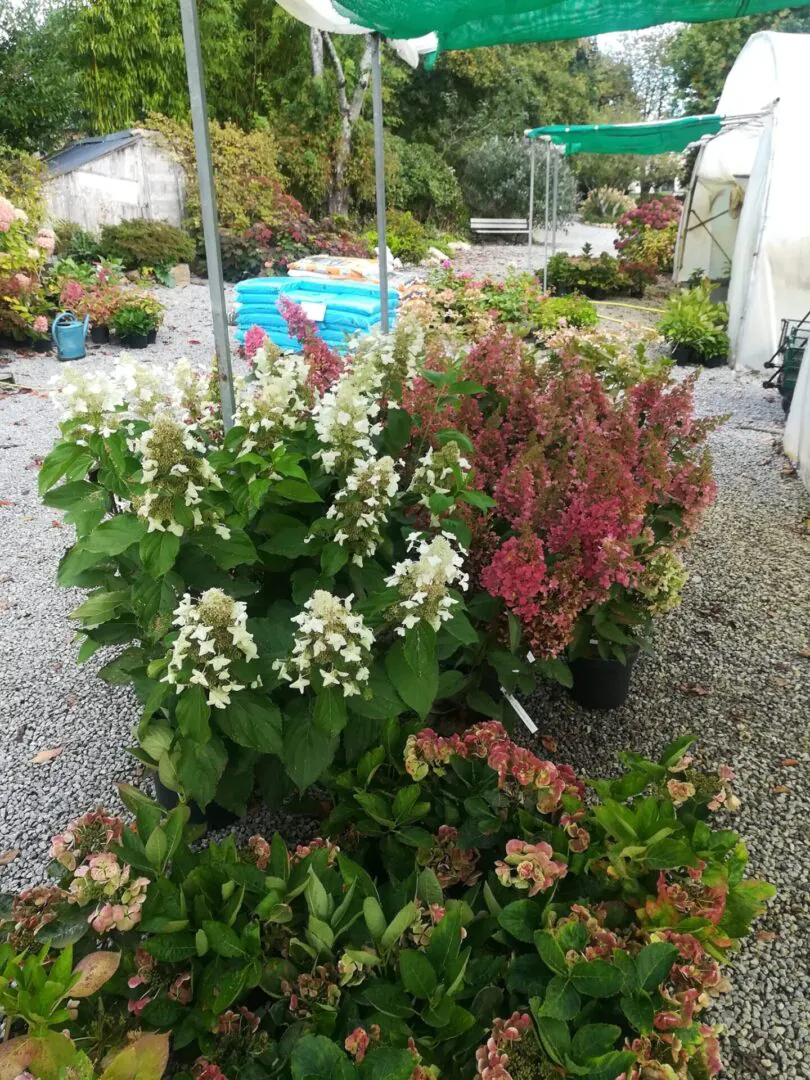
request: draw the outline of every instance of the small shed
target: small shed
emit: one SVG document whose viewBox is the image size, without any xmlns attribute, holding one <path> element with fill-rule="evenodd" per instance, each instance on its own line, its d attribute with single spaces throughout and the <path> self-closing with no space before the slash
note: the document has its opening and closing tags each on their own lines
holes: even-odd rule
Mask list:
<svg viewBox="0 0 810 1080">
<path fill-rule="evenodd" d="M 184 209 L 185 175 L 182 166 L 174 159 L 157 134 L 143 129 L 129 129 L 102 136 L 85 138 L 72 142 L 45 160 L 50 174 L 45 186 L 46 205 L 51 218 L 69 220 L 94 233 L 104 224 L 116 224 L 126 219 L 141 218 L 166 221 L 177 226 L 181 225 Z"/>
</svg>

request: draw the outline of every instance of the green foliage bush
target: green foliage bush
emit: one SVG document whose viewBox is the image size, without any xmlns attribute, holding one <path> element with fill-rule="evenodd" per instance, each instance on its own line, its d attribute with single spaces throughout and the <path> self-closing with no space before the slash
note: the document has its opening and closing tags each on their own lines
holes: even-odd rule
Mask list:
<svg viewBox="0 0 810 1080">
<path fill-rule="evenodd" d="M 492 136 L 475 145 L 471 144 L 465 165 L 458 177 L 471 217 L 527 218 L 528 214 L 530 179 L 530 163 L 529 152 L 521 138 Z M 559 185 L 558 222 L 570 221 L 575 205 L 575 186 L 567 163 L 564 159 L 560 162 Z M 541 220 L 545 210 L 544 175 L 545 166 L 542 148 L 538 148 L 534 211 L 536 224 Z"/>
<path fill-rule="evenodd" d="M 409 211 L 421 221 L 446 226 L 454 225 L 464 219 L 466 211 L 461 187 L 454 171 L 433 146 L 425 143 L 411 143 L 395 135 L 386 140 L 386 170 L 386 194 L 389 205 L 398 209 Z"/>
<path fill-rule="evenodd" d="M 126 269 L 137 269 L 143 267 L 169 266 L 193 261 L 196 249 L 194 242 L 184 231 L 164 222 L 145 219 L 130 219 L 115 225 L 105 225 L 102 229 L 98 250 L 104 256 L 121 260 Z"/>
<path fill-rule="evenodd" d="M 427 255 L 430 244 L 429 235 L 422 223 L 408 210 L 390 210 L 387 215 L 387 245 L 393 256 L 411 264 L 419 264 Z M 367 231 L 366 240 L 371 248 L 377 247 L 377 229 Z"/>
<path fill-rule="evenodd" d="M 635 199 L 618 189 L 610 187 L 600 187 L 589 192 L 581 206 L 583 220 L 594 223 L 614 223 L 624 214 L 635 206 Z"/>
<path fill-rule="evenodd" d="M 734 803 L 727 770 L 707 774 L 691 766 L 689 735 L 667 747 L 657 762 L 627 753 L 621 778 L 594 781 L 592 798 L 570 768 L 540 759 L 510 740 L 500 723 L 487 721 L 450 737 L 389 718 L 371 725 L 368 749 L 357 747 L 347 768 L 328 779 L 329 814 L 322 836 L 290 849 L 280 835 L 199 844 L 185 804 L 166 813 L 135 788 L 121 786 L 121 798 L 136 820 L 132 829 L 100 810 L 85 815 L 52 840 L 54 886 L 7 898 L 0 910 L 0 961 L 11 976 L 0 996 L 13 1036 L 56 1029 L 80 1043 L 93 1064 L 138 1033 L 172 1034 L 173 1071 L 200 1076 L 290 1080 L 422 1080 L 440 1076 L 484 1076 L 487 1060 L 508 1050 L 509 1077 L 609 1078 L 687 1061 L 692 1076 L 712 1078 L 719 1071 L 718 1030 L 703 1023 L 703 1010 L 723 988 L 722 970 L 775 890 L 765 882 L 743 879 L 748 855 L 734 831 L 711 828 L 711 811 Z M 46 985 L 43 961 L 53 959 Z"/>
<path fill-rule="evenodd" d="M 646 284 L 655 280 L 656 268 L 654 264 L 632 263 L 618 259 L 604 252 L 595 257 L 590 254 L 590 245 L 585 245 L 582 254 L 573 256 L 560 251 L 548 260 L 548 285 L 560 293 L 564 294 L 577 291 L 596 299 L 626 293 L 642 296 Z"/>
<path fill-rule="evenodd" d="M 56 236 L 55 251 L 56 256 L 64 258 L 73 258 L 76 262 L 93 263 L 100 253 L 99 241 L 95 237 L 76 222 L 61 219 L 53 222 L 53 228 Z"/>
<path fill-rule="evenodd" d="M 42 161 L 34 155 L 8 146 L 0 139 L 0 194 L 27 214 L 30 226 L 37 227 L 42 223 L 45 209 L 42 191 L 42 185 L 47 171 Z"/>
<path fill-rule="evenodd" d="M 684 346 L 694 351 L 701 360 L 728 355 L 729 341 L 727 332 L 728 314 L 727 304 L 713 303 L 710 298 L 712 283 L 706 282 L 697 287 L 676 293 L 668 300 L 664 316 L 658 323 L 658 331 L 675 346 Z"/>
</svg>

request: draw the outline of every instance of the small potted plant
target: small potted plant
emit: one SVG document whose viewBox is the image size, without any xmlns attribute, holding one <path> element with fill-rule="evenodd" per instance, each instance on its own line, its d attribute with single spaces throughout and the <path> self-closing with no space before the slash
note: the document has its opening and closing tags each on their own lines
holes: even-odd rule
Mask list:
<svg viewBox="0 0 810 1080">
<path fill-rule="evenodd" d="M 39 314 L 34 317 L 29 333 L 34 351 L 38 353 L 45 353 L 51 350 L 52 345 L 52 341 L 50 333 L 50 325 L 47 317 L 43 314 Z"/>
<path fill-rule="evenodd" d="M 154 316 L 147 312 L 142 307 L 127 303 L 122 305 L 112 316 L 111 325 L 122 345 L 135 349 L 147 348 L 149 342 L 149 335 L 157 326 Z"/>
<path fill-rule="evenodd" d="M 90 315 L 90 337 L 92 342 L 96 344 L 107 344 L 110 339 L 110 325 L 117 308 L 122 305 L 124 298 L 123 290 L 115 286 L 102 284 L 88 289 L 83 298 L 80 307 L 81 313 Z"/>
<path fill-rule="evenodd" d="M 726 329 L 728 317 L 726 304 L 712 302 L 710 298 L 711 284 L 706 282 L 697 287 L 676 294 L 669 300 L 664 316 L 658 323 L 658 331 L 670 341 L 672 355 L 678 364 L 700 364 L 707 367 L 720 366 L 726 362 L 729 348 L 729 341 Z"/>
</svg>

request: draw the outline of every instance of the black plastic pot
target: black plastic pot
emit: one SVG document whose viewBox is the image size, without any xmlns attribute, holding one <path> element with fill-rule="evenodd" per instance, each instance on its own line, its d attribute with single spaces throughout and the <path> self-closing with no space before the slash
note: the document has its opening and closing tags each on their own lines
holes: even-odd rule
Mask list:
<svg viewBox="0 0 810 1080">
<path fill-rule="evenodd" d="M 145 349 L 149 343 L 148 336 L 144 334 L 131 334 L 122 336 L 120 340 L 121 345 L 128 348 L 137 349 Z"/>
<path fill-rule="evenodd" d="M 41 339 L 37 339 L 33 341 L 33 348 L 36 353 L 44 354 L 52 350 L 53 344 L 52 340 L 49 338 L 45 338 Z"/>
<path fill-rule="evenodd" d="M 710 368 L 724 366 L 727 362 L 727 357 L 723 355 L 719 355 L 708 357 L 704 356 L 691 346 L 683 344 L 677 344 L 672 347 L 671 354 L 678 365 L 698 365 Z"/>
<path fill-rule="evenodd" d="M 628 653 L 626 665 L 617 660 L 604 660 L 598 657 L 586 657 L 573 660 L 569 664 L 573 678 L 573 685 L 570 690 L 572 697 L 584 708 L 592 710 L 607 710 L 621 707 L 628 698 L 633 667 L 637 656 L 637 649 Z"/>
<path fill-rule="evenodd" d="M 148 332 L 147 336 L 148 344 L 155 344 L 157 339 L 157 329 L 153 329 Z"/>
<path fill-rule="evenodd" d="M 93 343 L 101 345 L 109 343 L 110 339 L 110 334 L 109 327 L 105 325 L 101 325 L 99 326 L 93 326 L 90 330 L 90 338 Z"/>
<path fill-rule="evenodd" d="M 232 825 L 239 820 L 237 815 L 215 803 L 211 803 L 203 810 L 196 803 L 190 802 L 190 822 L 194 824 L 204 824 L 212 830 L 222 829 Z M 179 798 L 177 793 L 166 787 L 155 773 L 154 778 L 155 794 L 157 802 L 166 809 L 171 810 L 178 804 Z"/>
</svg>

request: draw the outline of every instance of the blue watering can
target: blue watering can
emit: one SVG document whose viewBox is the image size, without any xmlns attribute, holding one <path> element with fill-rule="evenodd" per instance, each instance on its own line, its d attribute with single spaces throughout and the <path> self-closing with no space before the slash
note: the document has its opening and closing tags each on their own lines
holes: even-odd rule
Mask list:
<svg viewBox="0 0 810 1080">
<path fill-rule="evenodd" d="M 89 323 L 89 315 L 85 316 L 84 322 L 79 321 L 73 313 L 65 311 L 59 314 L 54 320 L 52 326 L 52 335 L 57 347 L 57 360 L 64 361 L 85 358 L 85 340 Z"/>
</svg>

